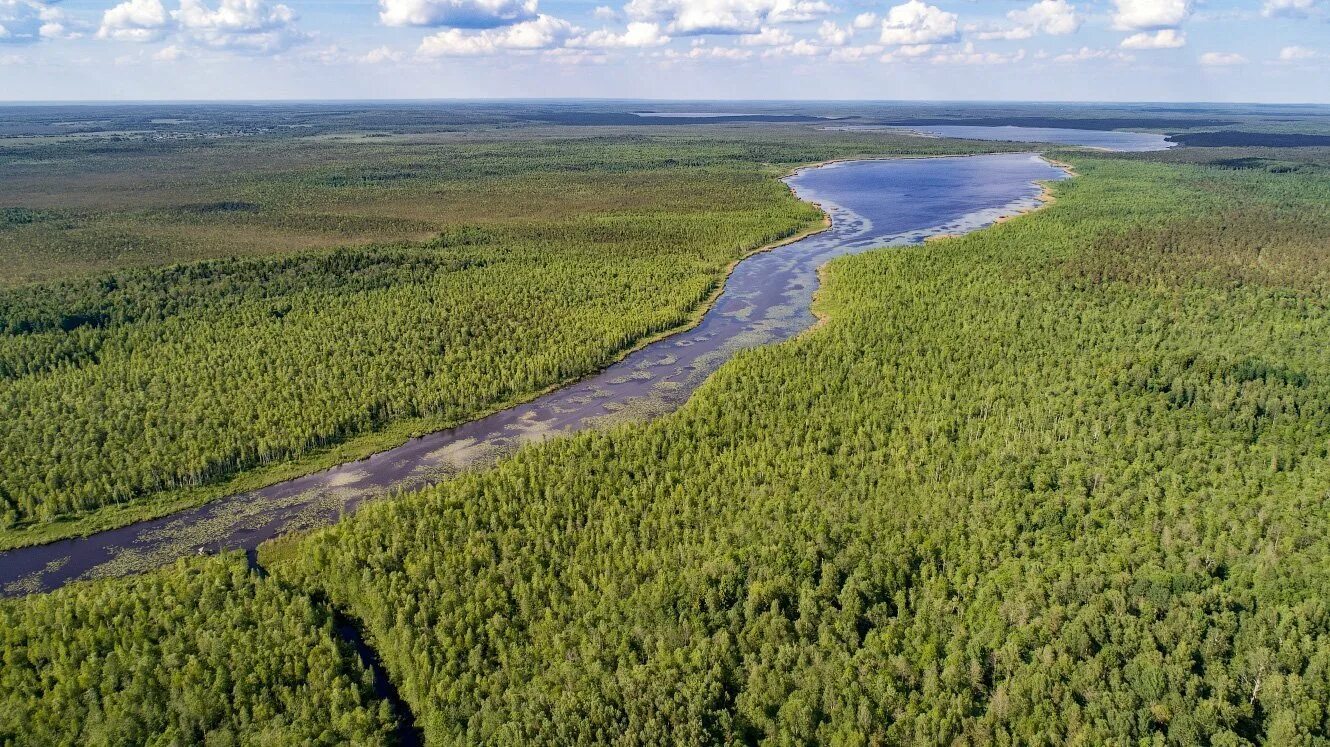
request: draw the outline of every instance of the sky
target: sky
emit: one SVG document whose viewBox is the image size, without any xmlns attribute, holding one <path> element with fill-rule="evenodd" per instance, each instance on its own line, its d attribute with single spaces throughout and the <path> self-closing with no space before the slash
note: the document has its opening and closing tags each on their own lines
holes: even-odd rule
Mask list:
<svg viewBox="0 0 1330 747">
<path fill-rule="evenodd" d="M 625 0 L 330 0 L 0 0 L 0 100 L 229 100 L 576 97 L 682 99 L 810 99 L 1083 101 L 1330 102 L 1330 0 Z"/>
</svg>

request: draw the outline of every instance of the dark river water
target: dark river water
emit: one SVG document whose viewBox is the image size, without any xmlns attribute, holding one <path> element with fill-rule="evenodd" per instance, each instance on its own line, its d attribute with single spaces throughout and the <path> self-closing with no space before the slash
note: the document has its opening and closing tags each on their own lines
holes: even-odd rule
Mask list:
<svg viewBox="0 0 1330 747">
<path fill-rule="evenodd" d="M 371 457 L 157 519 L 88 536 L 0 554 L 0 588 L 7 596 L 51 589 L 74 580 L 132 573 L 166 564 L 181 556 L 230 549 L 250 549 L 278 534 L 329 524 L 365 500 L 434 483 L 466 467 L 491 462 L 524 444 L 558 434 L 666 413 L 678 407 L 704 379 L 739 350 L 791 338 L 814 323 L 810 308 L 817 268 L 832 258 L 885 246 L 916 244 L 931 236 L 972 231 L 1038 204 L 1039 181 L 1065 179 L 1066 172 L 1029 153 L 962 157 L 845 162 L 801 170 L 786 180 L 800 197 L 820 204 L 833 219 L 829 230 L 746 259 L 735 268 L 718 300 L 695 328 L 651 344 L 600 373 L 524 404 L 449 430 L 433 433 Z"/>
</svg>

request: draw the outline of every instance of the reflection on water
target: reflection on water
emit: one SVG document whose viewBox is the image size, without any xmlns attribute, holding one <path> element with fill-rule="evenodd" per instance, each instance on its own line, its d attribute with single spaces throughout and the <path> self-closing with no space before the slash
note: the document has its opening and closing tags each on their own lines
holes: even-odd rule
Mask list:
<svg viewBox="0 0 1330 747">
<path fill-rule="evenodd" d="M 739 350 L 789 339 L 815 322 L 810 310 L 817 268 L 832 258 L 883 246 L 916 244 L 931 236 L 976 230 L 1014 212 L 1036 206 L 1040 188 L 1035 181 L 1065 178 L 1065 173 L 1030 153 L 983 156 L 848 162 L 801 170 L 787 180 L 800 197 L 820 203 L 832 218 L 832 229 L 744 260 L 735 268 L 718 300 L 696 328 L 647 346 L 596 375 L 522 405 L 449 430 L 427 435 L 374 456 L 155 520 L 90 536 L 0 554 L 0 586 L 9 595 L 53 588 L 71 580 L 138 572 L 195 552 L 252 547 L 278 534 L 328 524 L 369 498 L 433 483 L 472 465 L 488 463 L 526 443 L 562 433 L 655 416 L 676 409 L 704 379 Z"/>
</svg>

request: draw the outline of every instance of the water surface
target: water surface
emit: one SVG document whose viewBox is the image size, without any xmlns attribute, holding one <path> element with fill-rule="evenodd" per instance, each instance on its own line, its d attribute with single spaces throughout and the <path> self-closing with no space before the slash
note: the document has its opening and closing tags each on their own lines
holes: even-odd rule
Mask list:
<svg viewBox="0 0 1330 747">
<path fill-rule="evenodd" d="M 1163 150 L 1175 146 L 1162 134 L 1123 131 L 1011 126 L 941 125 L 911 126 L 860 125 L 848 125 L 829 129 L 842 130 L 879 131 L 892 130 L 953 138 L 1011 142 L 1047 143 L 1095 148 L 1126 152 L 1141 152 Z"/>
<path fill-rule="evenodd" d="M 367 499 L 436 482 L 466 467 L 490 462 L 526 443 L 558 434 L 661 414 L 676 409 L 709 374 L 740 350 L 788 339 L 815 323 L 810 308 L 817 268 L 832 258 L 880 247 L 918 244 L 930 236 L 961 233 L 987 226 L 1001 217 L 1038 205 L 1039 181 L 1065 178 L 1066 174 L 1033 154 L 1003 154 L 981 156 L 846 162 L 801 170 L 786 180 L 800 197 L 820 203 L 833 220 L 829 230 L 748 258 L 737 265 L 716 302 L 697 327 L 649 345 L 595 375 L 527 403 L 451 429 L 427 435 L 371 457 L 157 519 L 93 535 L 0 554 L 0 590 L 9 595 L 54 588 L 75 579 L 124 574 L 158 567 L 186 554 L 252 547 L 281 533 L 329 524 Z"/>
</svg>

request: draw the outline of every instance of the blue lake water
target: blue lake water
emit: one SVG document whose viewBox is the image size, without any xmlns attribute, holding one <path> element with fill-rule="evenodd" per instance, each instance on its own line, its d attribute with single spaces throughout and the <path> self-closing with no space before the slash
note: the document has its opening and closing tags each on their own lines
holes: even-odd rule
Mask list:
<svg viewBox="0 0 1330 747">
<path fill-rule="evenodd" d="M 54 588 L 76 579 L 126 574 L 162 565 L 187 554 L 251 548 L 278 534 L 328 524 L 366 500 L 438 482 L 464 468 L 489 463 L 530 442 L 580 430 L 657 416 L 678 408 L 709 375 L 740 350 L 789 339 L 815 323 L 810 308 L 820 266 L 833 258 L 881 247 L 919 244 L 931 236 L 962 233 L 988 226 L 1000 218 L 1038 206 L 1039 181 L 1065 179 L 1066 173 L 1031 153 L 960 157 L 855 161 L 801 169 L 786 180 L 797 196 L 819 203 L 833 220 L 829 230 L 744 259 L 735 267 L 717 301 L 696 327 L 648 345 L 599 373 L 521 405 L 445 431 L 429 434 L 368 458 L 149 521 L 80 538 L 0 554 L 0 590 L 10 595 Z"/>
<path fill-rule="evenodd" d="M 1164 150 L 1176 145 L 1167 140 L 1166 134 L 1078 129 L 1005 126 L 936 125 L 912 127 L 875 125 L 847 125 L 826 129 L 871 131 L 895 130 L 943 137 L 1010 142 L 1047 143 L 1071 146 L 1077 146 L 1127 152 L 1140 152 Z"/>
</svg>

